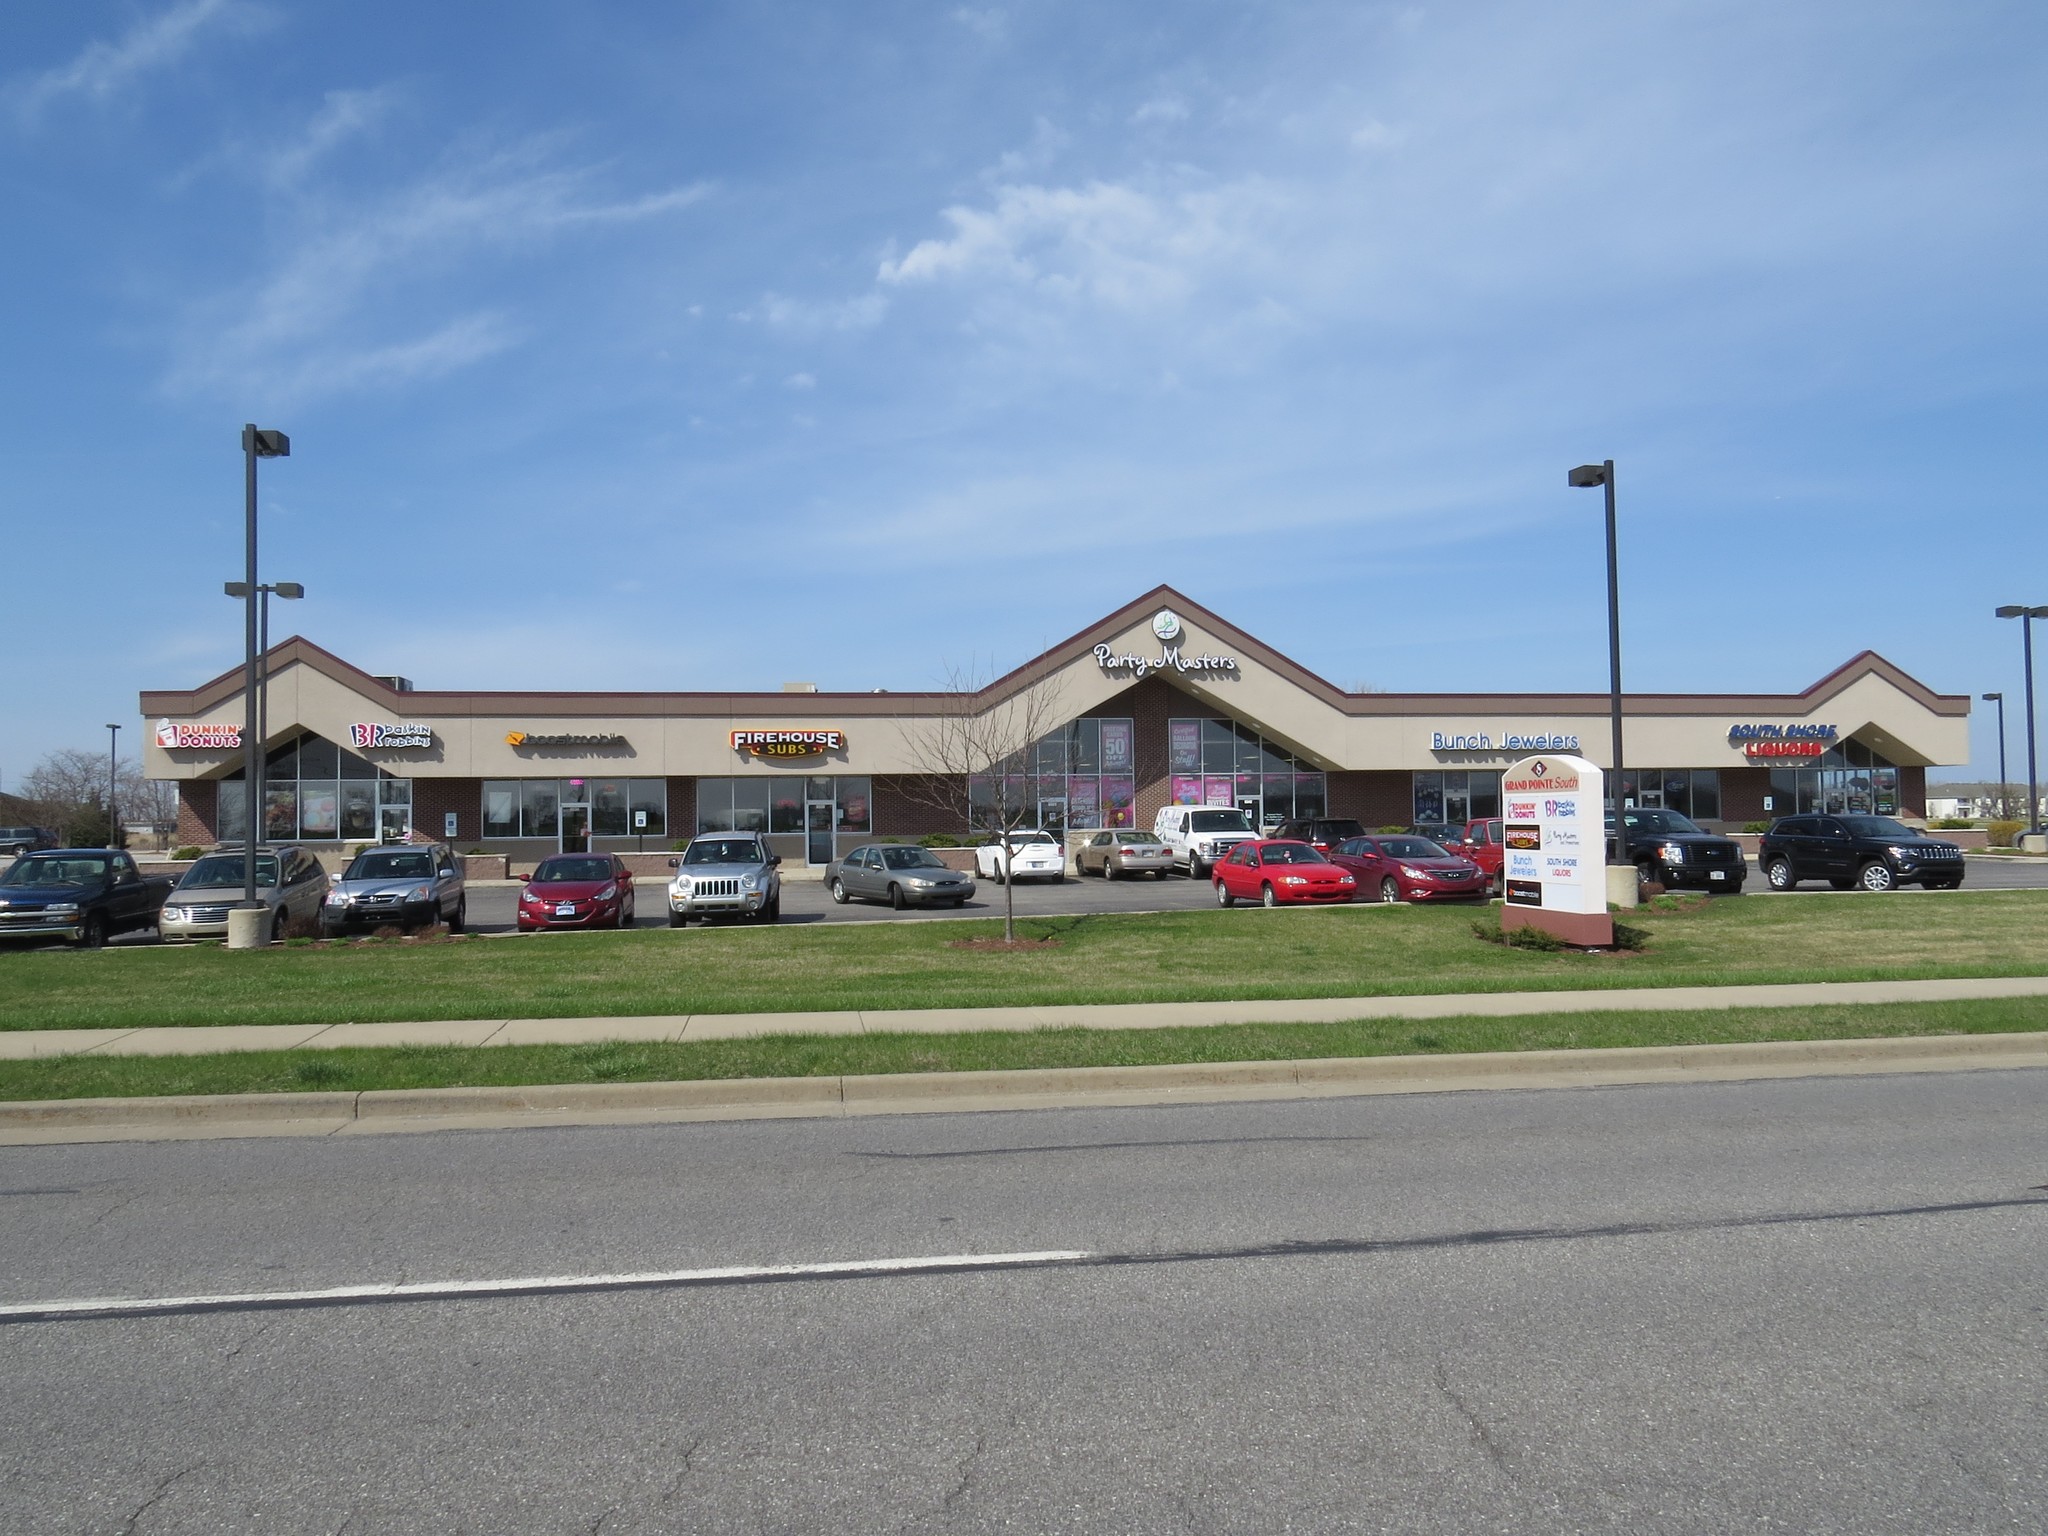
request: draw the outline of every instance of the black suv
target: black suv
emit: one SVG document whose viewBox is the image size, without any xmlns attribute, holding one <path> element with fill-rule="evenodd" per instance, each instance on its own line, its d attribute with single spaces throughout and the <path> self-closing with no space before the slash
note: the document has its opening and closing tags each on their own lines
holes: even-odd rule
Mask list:
<svg viewBox="0 0 2048 1536">
<path fill-rule="evenodd" d="M 1365 835 L 1361 823 L 1354 819 L 1299 818 L 1282 820 L 1268 836 L 1278 839 L 1293 839 L 1305 842 L 1325 852 L 1343 841 Z"/>
<path fill-rule="evenodd" d="M 1860 886 L 1870 891 L 1884 891 L 1915 882 L 1932 889 L 1955 889 L 1962 884 L 1966 865 L 1959 845 L 1927 837 L 1889 817 L 1867 814 L 1813 814 L 1777 818 L 1760 839 L 1759 860 L 1773 890 L 1793 890 L 1802 880 L 1823 878 L 1840 891 Z"/>
<path fill-rule="evenodd" d="M 1641 870 L 1642 878 L 1669 887 L 1692 886 L 1714 892 L 1739 894 L 1747 874 L 1747 863 L 1740 845 L 1730 838 L 1704 831 L 1682 814 L 1661 808 L 1640 808 L 1626 811 L 1626 858 Z"/>
</svg>

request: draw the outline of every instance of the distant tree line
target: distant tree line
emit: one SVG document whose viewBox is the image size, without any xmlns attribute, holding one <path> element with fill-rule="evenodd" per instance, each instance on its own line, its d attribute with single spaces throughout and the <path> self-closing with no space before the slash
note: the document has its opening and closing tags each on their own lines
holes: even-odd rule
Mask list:
<svg viewBox="0 0 2048 1536">
<path fill-rule="evenodd" d="M 121 846 L 126 841 L 120 830 L 109 826 L 108 795 L 109 755 L 82 749 L 61 749 L 48 754 L 25 775 L 10 798 L 19 809 L 7 816 L 21 815 L 23 823 L 52 829 L 65 847 Z M 125 759 L 115 764 L 116 815 L 124 828 L 147 826 L 161 838 L 176 830 L 177 796 L 175 782 L 144 778 L 139 760 Z"/>
</svg>

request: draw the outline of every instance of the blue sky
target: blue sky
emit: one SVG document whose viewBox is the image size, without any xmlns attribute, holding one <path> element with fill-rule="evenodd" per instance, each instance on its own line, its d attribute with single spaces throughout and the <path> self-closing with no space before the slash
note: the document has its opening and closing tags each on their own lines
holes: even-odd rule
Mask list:
<svg viewBox="0 0 2048 1536">
<path fill-rule="evenodd" d="M 240 616 L 218 585 L 240 575 L 241 423 L 287 430 L 295 451 L 264 469 L 265 575 L 311 589 L 275 626 L 428 688 L 932 687 L 951 665 L 1009 666 L 1165 580 L 1340 684 L 1395 689 L 1604 689 L 1604 585 L 1597 494 L 1565 489 L 1572 463 L 1619 461 L 1627 682 L 1641 690 L 1798 689 L 1867 646 L 1945 691 L 2019 690 L 2019 637 L 1994 604 L 2048 601 L 2043 527 L 2048 8 L 2016 3 L 1111 4 L 431 5 L 84 0 L 0 17 L 0 167 L 11 217 L 0 250 L 0 473 L 11 622 L 0 706 L 0 780 L 133 714 L 138 688 L 190 685 L 240 660 Z"/>
</svg>

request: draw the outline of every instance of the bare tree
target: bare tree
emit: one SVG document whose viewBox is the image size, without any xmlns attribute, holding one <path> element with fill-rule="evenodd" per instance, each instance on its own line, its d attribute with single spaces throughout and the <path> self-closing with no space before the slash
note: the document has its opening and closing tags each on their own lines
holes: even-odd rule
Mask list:
<svg viewBox="0 0 2048 1536">
<path fill-rule="evenodd" d="M 38 823 L 57 829 L 66 842 L 88 845 L 111 844 L 120 833 L 107 825 L 108 755 L 83 749 L 59 749 L 43 757 L 22 780 L 18 796 L 32 806 Z M 116 763 L 116 811 L 125 822 L 146 821 L 160 832 L 174 827 L 178 802 L 174 782 L 144 779 L 138 761 L 127 758 Z"/>
<path fill-rule="evenodd" d="M 975 669 L 951 667 L 936 707 L 914 713 L 906 728 L 913 773 L 900 786 L 907 798 L 955 819 L 960 826 L 995 837 L 1005 899 L 1004 941 L 1015 942 L 1014 889 L 1009 870 L 1014 833 L 1037 822 L 1037 804 L 1031 790 L 1035 744 L 1065 722 L 1059 703 L 1059 688 L 1051 668 L 1041 663 L 1006 682 L 1006 691 L 997 695 Z"/>
</svg>

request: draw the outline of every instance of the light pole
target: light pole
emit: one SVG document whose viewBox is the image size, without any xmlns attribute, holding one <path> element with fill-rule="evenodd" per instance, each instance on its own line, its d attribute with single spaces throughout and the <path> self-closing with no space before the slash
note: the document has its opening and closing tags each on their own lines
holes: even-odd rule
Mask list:
<svg viewBox="0 0 2048 1536">
<path fill-rule="evenodd" d="M 2000 820 L 2009 819 L 2009 787 L 2006 768 L 2006 742 L 2002 692 L 1988 692 L 1982 695 L 1982 700 L 1997 703 L 1999 770 L 1999 816 Z"/>
<path fill-rule="evenodd" d="M 2028 796 L 2025 817 L 2029 834 L 2039 832 L 2037 760 L 2036 753 L 2034 690 L 2031 653 L 2031 622 L 2038 618 L 2048 618 L 2048 606 L 2002 605 L 1995 609 L 1995 616 L 2002 618 L 2020 618 L 2022 622 L 2028 769 Z"/>
<path fill-rule="evenodd" d="M 245 465 L 245 681 L 244 694 L 245 854 L 244 909 L 257 907 L 255 851 L 262 838 L 261 771 L 262 746 L 257 736 L 257 694 L 256 657 L 259 619 L 257 507 L 257 459 L 290 455 L 290 444 L 286 433 L 245 424 L 242 436 Z"/>
<path fill-rule="evenodd" d="M 260 746 L 267 751 L 268 601 L 273 594 L 282 599 L 295 600 L 304 598 L 305 590 L 302 584 L 293 582 L 281 582 L 272 584 L 260 584 L 257 589 L 260 601 L 259 612 L 257 735 Z M 245 584 L 240 582 L 224 583 L 225 594 L 238 598 L 246 596 Z"/>
<path fill-rule="evenodd" d="M 119 723 L 107 723 L 110 734 L 109 784 L 108 810 L 109 826 L 109 847 L 118 849 L 121 845 L 117 805 L 118 753 L 117 747 Z"/>
<path fill-rule="evenodd" d="M 1628 864 L 1625 819 L 1621 667 L 1614 464 L 1612 460 L 1575 467 L 1569 472 L 1568 485 L 1574 488 L 1604 487 L 1610 666 L 1611 753 L 1613 762 L 1615 823 L 1608 850 L 1609 865 Z"/>
</svg>

